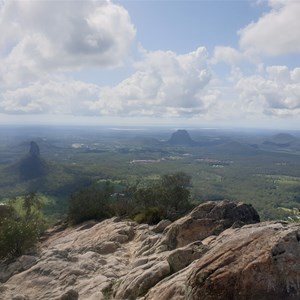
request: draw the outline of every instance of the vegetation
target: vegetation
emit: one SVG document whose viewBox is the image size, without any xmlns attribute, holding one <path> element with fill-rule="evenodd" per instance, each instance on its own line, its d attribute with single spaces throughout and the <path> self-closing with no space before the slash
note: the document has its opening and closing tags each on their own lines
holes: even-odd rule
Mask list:
<svg viewBox="0 0 300 300">
<path fill-rule="evenodd" d="M 90 187 L 82 189 L 74 194 L 70 198 L 68 215 L 72 223 L 76 224 L 88 220 L 92 219 L 99 220 L 107 218 L 112 216 L 110 204 L 110 198 L 113 191 L 112 185 L 107 181 L 104 185 L 98 186 L 99 185 L 94 185 Z"/>
<path fill-rule="evenodd" d="M 118 193 L 113 193 L 113 184 L 108 181 L 102 181 L 87 188 L 82 189 L 70 197 L 69 206 L 69 218 L 74 223 L 79 223 L 91 219 L 100 220 L 116 215 L 130 217 L 141 224 L 143 222 L 151 224 L 157 224 L 162 218 L 176 219 L 192 207 L 190 201 L 190 194 L 189 190 L 191 177 L 182 172 L 172 174 L 164 175 L 156 182 L 140 188 L 139 183 L 132 185 L 127 185 Z"/>
<path fill-rule="evenodd" d="M 262 220 L 282 219 L 289 220 L 290 210 L 294 208 L 300 209 L 300 178 L 299 174 L 300 162 L 300 133 L 294 132 L 292 142 L 284 142 L 271 132 L 229 132 L 213 130 L 202 130 L 189 131 L 192 140 L 198 142 L 191 145 L 171 144 L 163 141 L 168 141 L 173 132 L 168 129 L 134 130 L 112 130 L 105 128 L 53 128 L 23 128 L 18 130 L 7 128 L 0 132 L 0 190 L 1 200 L 24 194 L 29 191 L 35 191 L 52 199 L 53 206 L 45 212 L 58 215 L 66 213 L 68 198 L 79 190 L 101 180 L 111 180 L 117 196 L 110 198 L 114 210 L 120 215 L 128 215 L 139 207 L 139 212 L 143 213 L 142 199 L 146 198 L 148 203 L 153 202 L 152 207 L 156 207 L 158 189 L 150 190 L 157 185 L 163 174 L 174 174 L 179 170 L 191 176 L 190 198 L 199 202 L 210 200 L 216 201 L 226 199 L 251 203 L 258 211 Z M 46 173 L 39 177 L 30 176 L 25 178 L 18 173 L 21 159 L 28 153 L 29 142 L 34 139 L 40 147 L 40 157 L 45 163 Z M 137 181 L 140 195 L 132 196 L 120 194 L 132 193 Z M 126 192 L 126 183 L 122 190 L 118 189 L 119 183 L 126 181 L 132 190 Z"/>
<path fill-rule="evenodd" d="M 133 218 L 138 222 L 144 222 L 152 224 L 158 223 L 161 219 L 166 218 L 174 220 L 186 213 L 192 206 L 190 200 L 190 191 L 189 191 L 191 179 L 192 178 L 183 172 L 179 172 L 175 173 L 162 175 L 158 181 L 146 187 L 138 187 L 136 184 L 133 197 L 138 208 L 138 212 Z"/>
<path fill-rule="evenodd" d="M 42 200 L 36 193 L 30 193 L 22 197 L 16 198 L 5 205 L 6 214 L 5 212 L 0 220 L 0 258 L 13 258 L 19 256 L 34 248 L 39 237 L 45 228 L 46 222 L 41 211 L 43 204 Z"/>
</svg>

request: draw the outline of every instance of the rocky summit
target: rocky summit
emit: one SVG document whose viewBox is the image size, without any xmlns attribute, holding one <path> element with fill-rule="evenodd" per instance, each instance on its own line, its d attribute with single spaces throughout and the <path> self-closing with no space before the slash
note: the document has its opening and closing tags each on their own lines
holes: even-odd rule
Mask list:
<svg viewBox="0 0 300 300">
<path fill-rule="evenodd" d="M 186 216 L 172 223 L 166 219 L 153 227 L 118 218 L 109 219 L 99 223 L 93 221 L 87 222 L 75 227 L 71 227 L 61 224 L 48 231 L 41 242 L 40 251 L 36 254 L 22 256 L 13 262 L 0 264 L 0 298 L 4 300 L 38 299 L 99 300 L 104 299 L 177 300 L 185 299 L 194 300 L 241 300 L 245 299 L 266 300 L 278 300 L 300 299 L 300 226 L 277 222 L 260 223 L 258 214 L 252 206 L 228 201 L 203 203 Z"/>
</svg>

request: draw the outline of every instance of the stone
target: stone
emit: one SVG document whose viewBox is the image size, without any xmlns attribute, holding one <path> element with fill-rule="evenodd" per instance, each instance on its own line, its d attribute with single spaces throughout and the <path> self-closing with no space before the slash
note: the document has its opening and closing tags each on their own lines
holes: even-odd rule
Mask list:
<svg viewBox="0 0 300 300">
<path fill-rule="evenodd" d="M 173 223 L 170 220 L 166 219 L 162 220 L 157 224 L 158 225 L 153 226 L 152 231 L 156 233 L 162 233 L 165 229 L 167 227 L 171 224 Z"/>
<path fill-rule="evenodd" d="M 182 218 L 172 223 L 167 229 L 166 236 L 163 242 L 167 245 L 170 250 L 174 249 L 177 247 L 181 247 L 198 240 L 202 240 L 212 235 L 217 235 L 226 229 L 239 222 L 241 226 L 245 224 L 250 224 L 259 222 L 259 216 L 255 209 L 250 205 L 232 202 L 227 200 L 219 202 L 211 201 L 201 204 L 190 213 Z"/>
<path fill-rule="evenodd" d="M 119 243 L 118 243 L 114 241 L 105 241 L 96 248 L 98 249 L 95 249 L 96 252 L 100 254 L 110 254 L 114 252 L 120 247 Z"/>
<path fill-rule="evenodd" d="M 210 245 L 208 251 L 184 269 L 167 278 L 148 291 L 143 300 L 155 300 L 153 299 L 168 300 L 174 299 L 183 300 L 194 300 L 198 299 L 213 300 L 233 299 L 244 300 L 252 299 L 263 300 L 279 299 L 290 300 L 300 299 L 300 225 L 287 225 L 279 223 L 262 223 L 244 226 L 242 228 L 228 229 L 219 235 Z"/>
<path fill-rule="evenodd" d="M 14 261 L 9 264 L 8 264 L 4 262 L 0 262 L 0 282 L 5 282 L 13 275 L 26 270 L 30 268 L 34 265 L 35 265 L 37 261 L 37 257 L 27 255 L 23 255 Z"/>
<path fill-rule="evenodd" d="M 184 268 L 197 259 L 201 257 L 204 253 L 208 251 L 208 247 L 204 246 L 200 241 L 198 241 L 181 248 L 178 248 L 172 251 L 168 255 L 168 256 L 167 260 L 170 266 L 172 273 L 178 272 Z"/>
<path fill-rule="evenodd" d="M 145 294 L 148 290 L 165 277 L 170 274 L 170 267 L 167 261 L 162 261 L 154 264 L 150 263 L 145 265 L 139 266 L 130 271 L 124 278 L 121 283 L 116 294 L 116 299 L 135 299 L 139 296 Z"/>
<path fill-rule="evenodd" d="M 13 295 L 12 300 L 29 300 L 29 297 L 21 294 L 19 294 L 14 296 Z"/>
<path fill-rule="evenodd" d="M 189 273 L 186 280 L 187 290 L 186 295 L 187 299 L 199 299 L 199 295 L 205 299 L 256 299 L 260 300 L 283 299 L 287 300 L 300 298 L 300 233 L 299 226 L 286 226 L 279 224 L 262 224 L 246 226 L 240 229 L 230 230 L 226 231 L 216 239 L 211 250 L 199 259 Z"/>
<path fill-rule="evenodd" d="M 79 299 L 79 295 L 78 292 L 72 289 L 70 290 L 69 290 L 60 297 L 60 300 L 77 300 Z"/>
<path fill-rule="evenodd" d="M 65 227 L 58 230 L 54 229 L 40 244 L 40 251 L 31 256 L 23 256 L 13 262 L 1 262 L 0 269 L 0 296 L 1 300 L 41 299 L 46 300 L 79 299 L 100 300 L 108 299 L 123 300 L 128 299 L 151 300 L 218 300 L 222 299 L 243 300 L 269 300 L 274 299 L 295 300 L 300 298 L 300 225 L 290 225 L 278 222 L 258 223 L 259 217 L 253 207 L 240 203 L 223 201 L 204 203 L 195 208 L 191 213 L 167 226 L 164 230 L 153 231 L 154 226 L 142 225 L 126 220 L 116 222 L 114 218 L 97 223 L 86 223 L 72 227 Z M 124 240 L 112 241 L 123 236 Z"/>
</svg>

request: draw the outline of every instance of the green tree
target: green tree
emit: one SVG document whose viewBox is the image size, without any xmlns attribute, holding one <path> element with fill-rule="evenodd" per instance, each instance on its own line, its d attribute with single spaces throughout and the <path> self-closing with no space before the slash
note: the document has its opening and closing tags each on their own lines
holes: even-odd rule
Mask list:
<svg viewBox="0 0 300 300">
<path fill-rule="evenodd" d="M 39 237 L 46 227 L 46 221 L 41 211 L 42 205 L 41 199 L 36 193 L 31 193 L 10 201 L 7 206 L 10 213 L 0 219 L 0 258 L 11 258 L 19 256 L 25 253 L 29 250 L 35 247 Z"/>
<path fill-rule="evenodd" d="M 161 196 L 161 200 L 167 209 L 177 211 L 186 210 L 190 205 L 190 193 L 189 188 L 191 184 L 191 177 L 183 172 L 176 172 L 178 173 L 163 175 L 161 178 L 160 182 Z"/>
<path fill-rule="evenodd" d="M 84 221 L 93 219 L 98 220 L 104 219 L 112 216 L 110 204 L 110 199 L 113 192 L 113 186 L 108 181 L 101 185 L 94 185 L 90 187 L 81 189 L 81 190 L 71 196 L 69 200 L 69 206 L 68 215 L 71 221 L 76 224 L 80 223 Z"/>
<path fill-rule="evenodd" d="M 163 218 L 168 218 L 173 220 L 179 217 L 188 211 L 192 206 L 190 202 L 190 193 L 189 189 L 191 180 L 190 176 L 182 172 L 163 175 L 158 181 L 145 187 L 141 187 L 135 186 L 135 191 L 132 193 L 136 207 L 134 218 L 137 222 L 155 223 L 159 222 Z"/>
</svg>

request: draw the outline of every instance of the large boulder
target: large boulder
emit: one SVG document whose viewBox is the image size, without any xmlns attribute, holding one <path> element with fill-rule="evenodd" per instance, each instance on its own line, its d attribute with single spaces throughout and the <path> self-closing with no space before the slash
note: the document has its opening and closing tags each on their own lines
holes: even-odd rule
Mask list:
<svg viewBox="0 0 300 300">
<path fill-rule="evenodd" d="M 216 300 L 220 299 L 255 299 L 260 300 L 283 299 L 300 299 L 300 286 L 299 282 L 300 274 L 300 233 L 299 226 L 287 226 L 279 223 L 277 224 L 270 224 L 249 226 L 239 229 L 233 230 L 229 230 L 216 239 L 210 252 L 205 255 L 198 261 L 188 274 L 187 283 L 187 299 L 212 299 Z"/>
<path fill-rule="evenodd" d="M 173 223 L 165 229 L 165 238 L 163 242 L 169 250 L 184 246 L 190 243 L 198 240 L 202 240 L 211 235 L 217 235 L 226 229 L 232 226 L 239 227 L 246 224 L 258 223 L 260 220 L 259 216 L 255 209 L 250 205 L 232 202 L 227 200 L 219 202 L 211 201 L 203 203 L 197 207 L 189 214 Z"/>
<path fill-rule="evenodd" d="M 180 299 L 191 300 L 221 300 L 225 299 L 240 300 L 248 300 L 252 299 L 263 300 L 293 300 L 300 299 L 300 229 L 299 225 L 288 225 L 280 223 L 264 223 L 249 225 L 237 229 L 229 228 L 211 242 L 208 251 L 185 269 L 166 280 L 161 282 L 149 291 L 143 300 L 157 299 L 164 300 Z"/>
</svg>

